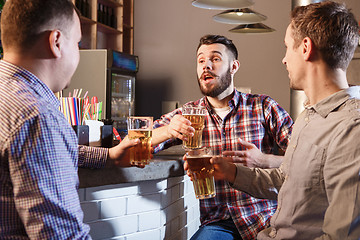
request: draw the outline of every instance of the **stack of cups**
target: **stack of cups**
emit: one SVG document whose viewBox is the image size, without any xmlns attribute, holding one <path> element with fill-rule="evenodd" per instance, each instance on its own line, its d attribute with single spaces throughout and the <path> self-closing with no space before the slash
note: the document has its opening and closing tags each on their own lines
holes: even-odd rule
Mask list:
<svg viewBox="0 0 360 240">
<path fill-rule="evenodd" d="M 188 136 L 187 141 L 183 141 L 183 147 L 186 152 L 186 159 L 188 163 L 188 168 L 192 178 L 195 194 L 197 199 L 202 199 L 211 198 L 216 195 L 215 188 L 215 183 L 213 174 L 214 170 L 213 165 L 209 163 L 212 156 L 210 149 L 202 146 L 202 134 L 204 127 L 205 118 L 206 112 L 206 108 L 203 106 L 193 106 L 187 105 L 183 107 L 182 115 L 187 119 L 191 121 L 191 125 L 195 130 L 194 136 Z"/>
</svg>

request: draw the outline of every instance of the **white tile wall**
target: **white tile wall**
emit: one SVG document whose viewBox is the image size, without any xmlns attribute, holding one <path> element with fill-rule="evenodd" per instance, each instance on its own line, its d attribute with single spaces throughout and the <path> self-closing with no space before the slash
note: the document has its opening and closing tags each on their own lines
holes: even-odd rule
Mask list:
<svg viewBox="0 0 360 240">
<path fill-rule="evenodd" d="M 198 201 L 195 197 L 192 184 L 188 176 L 182 176 L 161 180 L 145 181 L 143 182 L 111 185 L 91 188 L 79 189 L 79 196 L 84 214 L 84 221 L 90 225 L 91 229 L 90 233 L 93 239 L 143 240 L 187 240 L 193 235 L 200 225 L 199 216 L 199 205 Z"/>
</svg>

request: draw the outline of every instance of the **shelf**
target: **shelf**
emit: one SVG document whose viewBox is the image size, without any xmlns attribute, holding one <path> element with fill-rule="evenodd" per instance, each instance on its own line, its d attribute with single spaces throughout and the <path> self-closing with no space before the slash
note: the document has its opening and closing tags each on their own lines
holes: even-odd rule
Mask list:
<svg viewBox="0 0 360 240">
<path fill-rule="evenodd" d="M 110 0 L 98 0 L 98 4 L 99 3 L 103 4 L 107 6 L 117 8 L 115 7 L 120 7 L 124 6 L 118 1 Z"/>
<path fill-rule="evenodd" d="M 81 25 L 82 24 L 90 24 L 88 25 L 94 24 L 97 22 L 93 20 L 86 17 L 80 16 Z"/>
<path fill-rule="evenodd" d="M 134 0 L 72 0 L 74 4 L 77 4 L 83 11 L 85 16 L 81 16 L 80 19 L 82 31 L 82 38 L 80 46 L 81 49 L 111 49 L 129 54 L 133 54 L 133 37 L 134 33 L 133 28 L 133 8 Z M 103 14 L 107 16 L 110 15 L 115 16 L 116 20 L 111 24 L 115 27 L 111 27 L 98 21 L 99 10 L 98 12 L 99 5 L 101 10 L 104 9 Z M 92 16 L 90 17 L 84 17 L 86 16 Z"/>
<path fill-rule="evenodd" d="M 101 23 L 97 23 L 98 31 L 100 31 L 104 33 L 113 34 L 121 34 L 122 32 L 118 30 L 106 25 Z"/>
</svg>

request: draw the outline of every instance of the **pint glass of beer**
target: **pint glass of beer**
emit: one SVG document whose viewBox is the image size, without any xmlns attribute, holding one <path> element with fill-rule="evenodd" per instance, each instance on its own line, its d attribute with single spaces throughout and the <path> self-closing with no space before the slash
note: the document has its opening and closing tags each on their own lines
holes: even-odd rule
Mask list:
<svg viewBox="0 0 360 240">
<path fill-rule="evenodd" d="M 214 197 L 216 195 L 215 188 L 214 175 L 213 177 L 214 170 L 213 166 L 209 163 L 212 156 L 209 150 L 205 148 L 200 149 L 190 150 L 186 152 L 186 160 L 188 163 L 189 170 L 192 177 L 193 184 L 195 193 L 197 199 L 205 199 Z"/>
<path fill-rule="evenodd" d="M 140 139 L 140 143 L 137 145 L 130 148 L 130 163 L 133 165 L 145 165 L 149 164 L 151 153 L 151 145 L 152 133 L 153 117 L 128 117 L 128 123 L 127 121 L 128 129 L 128 135 L 129 139 L 136 139 L 136 138 Z"/>
<path fill-rule="evenodd" d="M 191 137 L 189 136 L 187 141 L 183 141 L 183 147 L 186 149 L 197 149 L 202 147 L 202 133 L 203 131 L 206 112 L 206 110 L 205 106 L 196 106 L 184 105 L 182 111 L 182 115 L 186 118 L 191 121 L 191 125 L 195 130 L 195 134 Z"/>
</svg>

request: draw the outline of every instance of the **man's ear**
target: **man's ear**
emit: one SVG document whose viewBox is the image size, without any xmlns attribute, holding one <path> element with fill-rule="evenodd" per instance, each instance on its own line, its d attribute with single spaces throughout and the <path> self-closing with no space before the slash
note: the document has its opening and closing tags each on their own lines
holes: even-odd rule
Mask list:
<svg viewBox="0 0 360 240">
<path fill-rule="evenodd" d="M 305 37 L 302 42 L 301 44 L 302 48 L 303 57 L 305 61 L 307 61 L 311 59 L 315 53 L 315 48 L 313 42 L 309 37 Z"/>
<path fill-rule="evenodd" d="M 49 39 L 50 49 L 54 57 L 59 58 L 60 56 L 61 58 L 62 37 L 63 39 L 62 32 L 58 30 L 54 30 L 50 32 L 50 33 Z"/>
<path fill-rule="evenodd" d="M 233 60 L 231 67 L 231 71 L 230 72 L 231 74 L 235 74 L 238 70 L 240 67 L 240 62 L 237 60 Z"/>
</svg>

